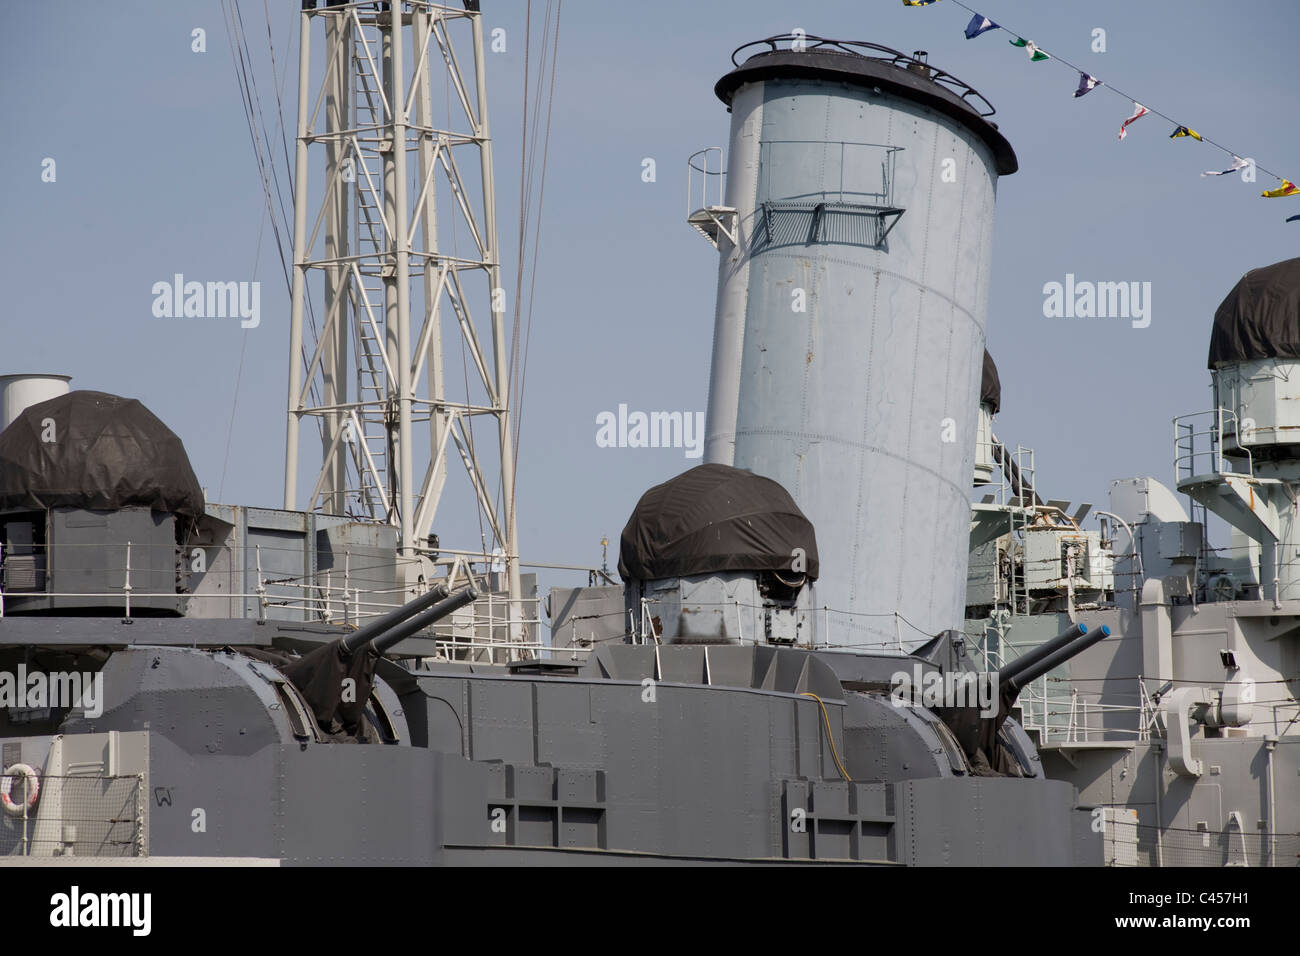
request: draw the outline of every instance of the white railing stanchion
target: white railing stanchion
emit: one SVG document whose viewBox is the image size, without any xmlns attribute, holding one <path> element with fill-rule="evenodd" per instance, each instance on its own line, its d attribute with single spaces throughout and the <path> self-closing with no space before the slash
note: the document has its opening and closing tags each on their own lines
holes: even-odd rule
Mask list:
<svg viewBox="0 0 1300 956">
<path fill-rule="evenodd" d="M 126 563 L 123 588 L 125 605 L 125 617 L 130 620 L 131 614 L 131 596 L 132 588 L 130 582 L 131 552 L 131 541 L 126 541 Z"/>
</svg>

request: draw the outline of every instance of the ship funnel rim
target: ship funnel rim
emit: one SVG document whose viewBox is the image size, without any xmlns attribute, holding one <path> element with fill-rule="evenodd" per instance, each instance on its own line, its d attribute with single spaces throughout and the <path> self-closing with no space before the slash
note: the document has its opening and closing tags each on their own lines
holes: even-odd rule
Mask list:
<svg viewBox="0 0 1300 956">
<path fill-rule="evenodd" d="M 1018 161 L 1012 146 L 990 118 L 997 111 L 985 97 L 968 84 L 931 63 L 886 46 L 865 41 L 836 40 L 809 34 L 781 34 L 743 44 L 733 51 L 731 59 L 735 68 L 715 83 L 714 93 L 730 109 L 735 92 L 745 83 L 776 79 L 808 79 L 840 82 L 898 96 L 934 110 L 960 122 L 977 134 L 992 153 L 998 175 L 1008 175 L 1018 171 Z M 741 59 L 746 50 L 759 49 Z M 801 47 L 782 46 L 798 41 Z"/>
<path fill-rule="evenodd" d="M 909 54 L 884 45 L 862 40 L 842 40 L 812 35 L 788 33 L 748 42 L 736 48 L 731 55 L 733 66 L 740 67 L 765 53 L 808 52 L 812 53 L 838 55 L 884 62 L 897 67 L 923 67 L 927 78 L 952 90 L 980 116 L 986 119 L 996 114 L 996 109 L 986 97 L 967 83 L 928 62 L 928 51 L 915 51 Z M 739 60 L 742 51 L 765 45 L 768 50 L 750 54 Z M 779 46 L 782 42 L 807 44 L 802 50 Z M 974 97 L 983 107 L 969 103 L 969 97 Z M 884 55 L 874 57 L 865 51 L 872 51 Z"/>
</svg>

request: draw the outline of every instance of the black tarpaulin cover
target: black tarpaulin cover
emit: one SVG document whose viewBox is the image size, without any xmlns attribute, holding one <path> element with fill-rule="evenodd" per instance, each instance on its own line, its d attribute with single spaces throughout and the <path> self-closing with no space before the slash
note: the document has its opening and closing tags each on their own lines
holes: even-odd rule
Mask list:
<svg viewBox="0 0 1300 956">
<path fill-rule="evenodd" d="M 355 733 L 362 718 L 373 688 L 373 676 L 378 655 L 370 644 L 350 654 L 338 640 L 312 651 L 300 659 L 281 668 L 282 672 L 299 690 L 310 706 L 319 726 L 328 734 Z"/>
<path fill-rule="evenodd" d="M 649 490 L 642 496 L 621 535 L 619 572 L 624 580 L 650 580 L 726 571 L 794 570 L 795 549 L 802 549 L 805 570 L 811 580 L 819 575 L 818 557 L 814 528 L 782 485 L 770 479 L 725 465 L 705 463 Z"/>
<path fill-rule="evenodd" d="M 82 389 L 26 408 L 0 435 L 0 509 L 45 509 L 60 506 L 97 510 L 114 510 L 134 506 L 196 518 L 204 513 L 204 496 L 180 439 L 137 400 Z"/>
<path fill-rule="evenodd" d="M 1000 381 L 996 366 L 989 352 L 986 348 L 984 352 L 980 400 L 980 405 L 989 404 L 995 415 L 1000 409 Z"/>
<path fill-rule="evenodd" d="M 1209 349 L 1208 367 L 1213 370 L 1220 364 L 1267 358 L 1300 359 L 1300 257 L 1248 271 L 1238 282 L 1216 310 Z"/>
</svg>

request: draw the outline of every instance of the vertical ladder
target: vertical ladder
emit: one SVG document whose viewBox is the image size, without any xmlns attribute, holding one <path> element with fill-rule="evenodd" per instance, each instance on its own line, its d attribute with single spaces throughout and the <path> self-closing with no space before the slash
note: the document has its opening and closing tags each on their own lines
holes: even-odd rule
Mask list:
<svg viewBox="0 0 1300 956">
<path fill-rule="evenodd" d="M 386 486 L 377 484 L 366 459 L 366 451 L 386 485 L 388 476 L 388 433 L 385 410 L 390 393 L 384 355 L 385 345 L 375 334 L 385 335 L 385 291 L 379 271 L 379 258 L 387 249 L 387 233 L 375 193 L 381 189 L 383 171 L 371 165 L 378 155 L 386 119 L 379 79 L 372 75 L 363 34 L 354 36 L 353 124 L 360 148 L 354 180 L 358 265 L 363 279 L 354 293 L 358 298 L 353 311 L 358 355 L 356 401 L 363 403 L 358 416 L 363 430 L 356 438 L 367 451 L 357 450 L 359 482 L 357 494 L 363 506 L 375 514 L 394 515 Z"/>
</svg>

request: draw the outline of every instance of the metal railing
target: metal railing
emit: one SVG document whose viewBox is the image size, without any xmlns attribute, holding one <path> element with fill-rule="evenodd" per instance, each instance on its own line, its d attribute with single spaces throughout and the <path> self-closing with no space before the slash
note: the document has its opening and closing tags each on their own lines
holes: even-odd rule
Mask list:
<svg viewBox="0 0 1300 956">
<path fill-rule="evenodd" d="M 1084 691 L 1070 681 L 1045 675 L 1032 682 L 1021 691 L 1017 703 L 1021 711 L 1021 724 L 1028 731 L 1037 732 L 1040 746 L 1081 743 L 1144 741 L 1163 735 L 1157 724 L 1157 705 L 1148 693 L 1143 677 L 1134 677 L 1134 694 L 1107 692 L 1106 696 L 1112 698 L 1133 697 L 1138 702 L 1133 704 L 1103 702 L 1101 693 Z"/>
<path fill-rule="evenodd" d="M 130 618 L 143 611 L 163 610 L 192 617 L 296 621 L 355 627 L 417 597 L 439 582 L 453 588 L 471 582 L 482 594 L 476 602 L 434 628 L 433 636 L 440 650 L 464 654 L 467 648 L 500 649 L 512 656 L 546 650 L 538 598 L 510 598 L 481 579 L 501 556 L 443 549 L 425 563 L 429 573 L 413 586 L 397 583 L 401 573 L 391 553 L 379 548 L 342 551 L 333 567 L 302 573 L 275 570 L 303 566 L 303 545 L 280 547 L 268 544 L 181 546 L 123 542 L 119 544 L 38 544 L 0 555 L 0 566 L 30 563 L 31 587 L 7 587 L 4 582 L 13 575 L 0 574 L 0 620 L 8 611 L 102 607 Z M 78 586 L 89 572 L 102 584 Z M 537 565 L 598 573 L 581 566 Z M 527 639 L 511 637 L 522 629 Z"/>
<path fill-rule="evenodd" d="M 758 203 L 851 203 L 874 207 L 887 208 L 893 206 L 893 189 L 897 155 L 904 147 L 862 141 L 790 140 L 764 140 L 761 144 L 760 170 L 763 175 L 758 187 Z M 803 153 L 811 149 L 820 151 L 827 164 L 834 167 L 838 149 L 839 186 L 834 189 L 826 188 L 813 192 L 790 195 L 772 195 L 771 170 L 780 166 L 773 154 L 783 152 Z M 864 175 L 873 168 L 871 181 L 846 182 L 846 170 L 860 171 Z"/>
<path fill-rule="evenodd" d="M 737 212 L 733 207 L 724 205 L 725 183 L 722 148 L 715 145 L 695 152 L 688 159 L 686 222 L 715 247 L 719 248 L 719 237 L 724 234 L 734 246 L 739 240 Z"/>
<path fill-rule="evenodd" d="M 817 51 L 877 60 L 896 66 L 920 71 L 929 79 L 948 88 L 982 116 L 986 118 L 995 114 L 996 110 L 982 94 L 953 75 L 930 64 L 921 51 L 911 55 L 873 42 L 825 38 L 801 32 L 776 35 L 744 44 L 732 52 L 732 63 L 739 68 L 745 60 L 756 54 L 750 51 L 775 53 Z"/>
<path fill-rule="evenodd" d="M 725 181 L 726 173 L 723 167 L 723 152 L 721 146 L 711 146 L 697 151 L 688 157 L 687 198 L 686 210 L 688 218 L 697 211 L 722 206 L 725 194 Z M 716 164 L 711 160 L 716 156 Z"/>
<path fill-rule="evenodd" d="M 1014 464 L 1013 468 L 995 467 L 992 479 L 982 487 L 987 490 L 981 503 L 996 505 L 1007 510 L 1005 534 L 1012 539 L 1007 554 L 1010 561 L 1010 575 L 1003 567 L 996 549 L 997 538 L 991 543 L 995 550 L 992 566 L 994 606 L 1007 608 L 1013 616 L 1029 612 L 1029 595 L 1023 545 L 1025 535 L 1034 518 L 1033 500 L 1036 478 L 1035 449 L 1018 444 L 1014 450 L 1002 445 L 1002 453 Z M 989 457 L 995 459 L 993 447 L 1000 444 L 991 433 L 988 448 Z M 1018 480 L 1012 480 L 1007 471 L 1016 475 Z"/>
<path fill-rule="evenodd" d="M 1225 425 L 1230 426 L 1227 434 L 1241 436 L 1241 424 L 1235 412 L 1220 407 L 1212 410 L 1179 416 L 1174 419 L 1174 465 L 1176 481 L 1209 474 L 1243 474 L 1252 477 L 1254 473 L 1252 452 L 1239 441 L 1236 443 L 1240 456 L 1246 459 L 1246 472 L 1239 472 L 1223 454 Z"/>
</svg>

